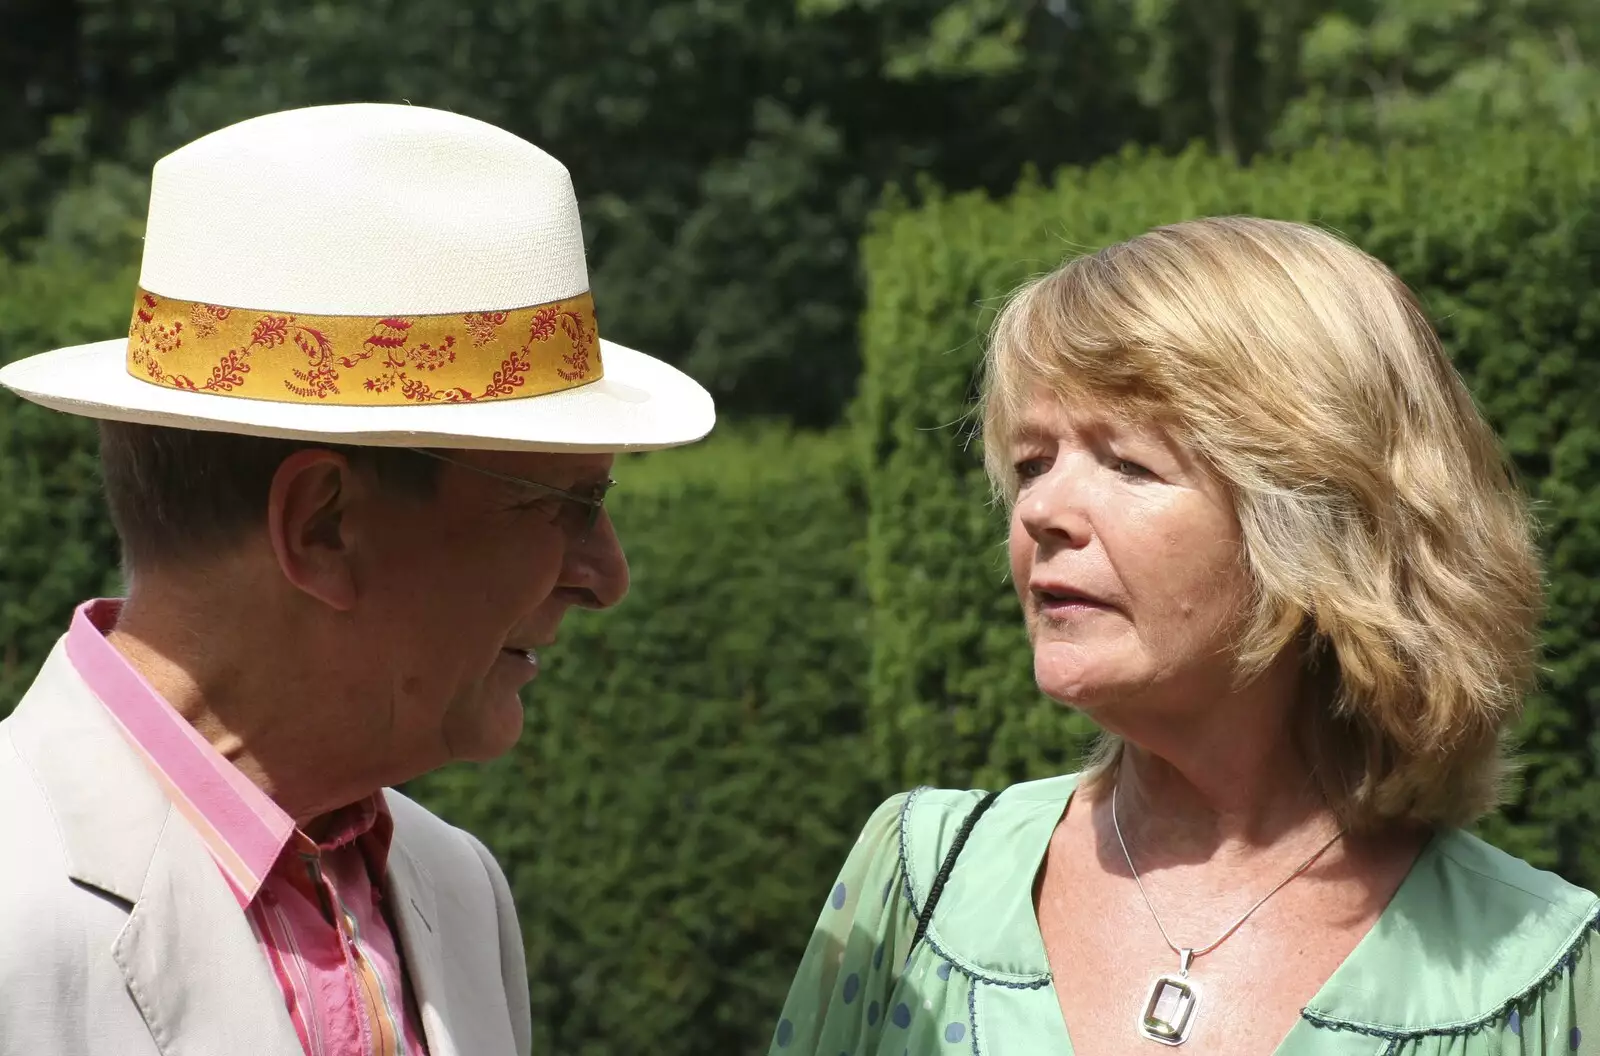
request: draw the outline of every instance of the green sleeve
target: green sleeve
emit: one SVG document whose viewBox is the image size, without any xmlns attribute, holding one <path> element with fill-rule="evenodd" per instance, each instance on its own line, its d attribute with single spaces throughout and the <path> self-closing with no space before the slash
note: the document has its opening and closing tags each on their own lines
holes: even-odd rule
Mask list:
<svg viewBox="0 0 1600 1056">
<path fill-rule="evenodd" d="M 1554 969 L 1548 978 L 1520 1001 L 1488 1031 L 1462 1046 L 1467 1056 L 1493 1053 L 1508 1056 L 1567 1056 L 1571 1054 L 1600 1052 L 1600 967 L 1596 967 L 1595 932 L 1591 926 L 1565 963 Z"/>
<path fill-rule="evenodd" d="M 769 1051 L 770 1056 L 836 1056 L 840 1051 L 861 1054 L 872 1052 L 886 1019 L 887 1002 L 906 955 L 916 922 L 903 892 L 904 878 L 900 857 L 899 820 L 906 793 L 886 799 L 871 816 L 825 900 L 813 934 L 793 982 Z"/>
</svg>

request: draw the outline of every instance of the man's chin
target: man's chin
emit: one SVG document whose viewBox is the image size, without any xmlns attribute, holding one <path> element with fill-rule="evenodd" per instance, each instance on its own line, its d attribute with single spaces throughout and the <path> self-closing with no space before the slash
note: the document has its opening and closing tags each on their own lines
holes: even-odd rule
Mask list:
<svg viewBox="0 0 1600 1056">
<path fill-rule="evenodd" d="M 519 701 L 512 715 L 497 707 L 494 715 L 485 715 L 470 753 L 462 757 L 463 761 L 488 762 L 503 756 L 516 746 L 524 726 L 523 712 Z"/>
<path fill-rule="evenodd" d="M 515 686 L 508 686 L 502 681 L 491 688 L 485 687 L 475 700 L 457 702 L 449 728 L 454 733 L 446 737 L 452 761 L 487 762 L 504 755 L 516 745 L 524 726 L 525 718 L 524 706 Z"/>
</svg>

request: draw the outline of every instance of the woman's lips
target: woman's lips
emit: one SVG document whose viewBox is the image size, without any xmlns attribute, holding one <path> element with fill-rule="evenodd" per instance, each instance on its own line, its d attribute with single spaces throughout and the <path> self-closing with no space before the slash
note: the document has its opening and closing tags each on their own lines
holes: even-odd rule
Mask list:
<svg viewBox="0 0 1600 1056">
<path fill-rule="evenodd" d="M 1043 615 L 1054 618 L 1069 618 L 1095 612 L 1108 611 L 1113 607 L 1103 602 L 1074 592 L 1057 592 L 1045 590 L 1033 590 L 1033 596 L 1037 610 Z"/>
</svg>

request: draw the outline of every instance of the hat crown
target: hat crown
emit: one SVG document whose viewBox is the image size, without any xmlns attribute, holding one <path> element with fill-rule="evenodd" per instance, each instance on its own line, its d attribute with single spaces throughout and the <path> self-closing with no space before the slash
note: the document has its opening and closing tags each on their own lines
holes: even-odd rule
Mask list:
<svg viewBox="0 0 1600 1056">
<path fill-rule="evenodd" d="M 217 305 L 319 315 L 425 315 L 510 309 L 571 298 L 589 289 L 576 197 L 566 167 L 539 148 L 495 126 L 444 111 L 394 104 L 346 104 L 273 113 L 221 129 L 162 158 L 154 168 L 140 285 L 160 296 Z"/>
</svg>

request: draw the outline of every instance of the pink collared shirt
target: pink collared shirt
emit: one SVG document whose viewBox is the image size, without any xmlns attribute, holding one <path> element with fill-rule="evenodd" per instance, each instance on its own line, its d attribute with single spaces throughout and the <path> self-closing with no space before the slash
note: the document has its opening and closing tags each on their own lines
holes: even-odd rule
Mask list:
<svg viewBox="0 0 1600 1056">
<path fill-rule="evenodd" d="M 253 928 L 307 1056 L 425 1056 L 427 1050 L 397 942 L 384 903 L 386 866 L 394 826 L 381 792 L 324 817 L 319 839 L 308 837 L 283 810 L 212 747 L 105 640 L 121 609 L 118 601 L 96 600 L 79 607 L 67 636 L 67 655 L 182 815 L 208 848 Z"/>
</svg>

